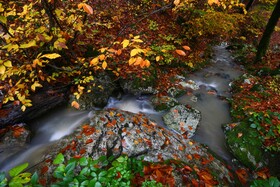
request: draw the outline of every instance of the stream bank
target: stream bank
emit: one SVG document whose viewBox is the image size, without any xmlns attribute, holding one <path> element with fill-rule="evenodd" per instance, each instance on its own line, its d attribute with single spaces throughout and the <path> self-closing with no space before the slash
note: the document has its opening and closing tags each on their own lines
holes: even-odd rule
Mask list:
<svg viewBox="0 0 280 187">
<path fill-rule="evenodd" d="M 210 66 L 198 72 L 194 73 L 187 77 L 181 78 L 180 86 L 181 84 L 186 91 L 186 94 L 177 98 L 178 104 L 180 104 L 197 109 L 202 113 L 202 119 L 193 138 L 196 141 L 206 145 L 216 154 L 225 160 L 230 163 L 233 158 L 231 154 L 226 150 L 224 136 L 220 125 L 231 122 L 229 111 L 229 105 L 226 99 L 230 97 L 230 90 L 229 83 L 238 76 L 242 74 L 242 69 L 234 64 L 229 52 L 225 49 L 226 45 L 214 47 L 215 55 Z M 26 161 L 30 154 L 34 155 L 36 159 L 32 157 L 32 161 L 37 160 L 39 163 L 45 151 L 50 148 L 49 141 L 56 144 L 55 140 L 59 139 L 68 134 L 69 134 L 78 126 L 89 120 L 88 115 L 92 117 L 92 113 L 71 110 L 67 109 L 61 109 L 51 117 L 53 120 L 49 122 L 37 121 L 37 125 L 48 124 L 44 128 L 41 127 L 36 130 L 37 132 L 33 138 L 30 145 L 37 145 L 28 150 L 23 152 L 22 156 L 15 156 L 12 158 L 4 161 L 6 165 L 5 167 L 1 166 L 1 170 L 8 170 L 10 162 L 16 163 L 14 158 L 18 158 L 22 159 L 17 163 L 21 163 Z M 166 127 L 161 118 L 166 112 L 166 111 L 159 112 L 155 110 L 150 100 L 150 96 L 143 96 L 139 97 L 130 95 L 126 95 L 120 100 L 112 97 L 106 108 L 116 108 L 136 113 L 144 113 L 162 127 Z M 59 132 L 57 129 L 60 125 L 60 122 L 63 126 Z M 53 133 L 50 127 L 50 125 L 55 126 Z M 43 146 L 45 147 L 43 151 L 37 148 Z M 44 139 L 44 135 L 39 133 L 48 133 Z M 37 150 L 39 154 L 35 155 Z M 39 143 L 39 139 L 44 141 L 40 142 Z M 38 143 L 32 143 L 34 141 Z M 62 119 L 67 119 L 66 121 Z"/>
</svg>

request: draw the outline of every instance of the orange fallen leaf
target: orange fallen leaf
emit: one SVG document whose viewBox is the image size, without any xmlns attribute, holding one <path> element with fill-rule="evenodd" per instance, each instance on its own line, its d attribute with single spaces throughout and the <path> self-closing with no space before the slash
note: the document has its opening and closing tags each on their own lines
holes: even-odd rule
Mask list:
<svg viewBox="0 0 280 187">
<path fill-rule="evenodd" d="M 182 50 L 175 50 L 175 52 L 181 56 L 186 56 L 186 53 Z"/>
<path fill-rule="evenodd" d="M 184 49 L 188 51 L 192 49 L 188 46 L 183 46 Z"/>
<path fill-rule="evenodd" d="M 72 101 L 71 106 L 77 109 L 81 108 L 80 107 L 79 103 L 76 101 Z"/>
</svg>

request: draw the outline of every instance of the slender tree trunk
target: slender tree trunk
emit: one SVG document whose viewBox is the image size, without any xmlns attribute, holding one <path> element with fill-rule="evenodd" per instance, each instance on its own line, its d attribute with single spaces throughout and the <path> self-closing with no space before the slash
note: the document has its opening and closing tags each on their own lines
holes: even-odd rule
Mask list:
<svg viewBox="0 0 280 187">
<path fill-rule="evenodd" d="M 269 46 L 270 39 L 275 27 L 276 26 L 280 16 L 280 0 L 278 0 L 275 7 L 267 24 L 264 32 L 257 49 L 257 53 L 256 55 L 255 62 L 259 62 L 261 61 L 263 56 L 265 55 L 267 50 Z"/>
</svg>

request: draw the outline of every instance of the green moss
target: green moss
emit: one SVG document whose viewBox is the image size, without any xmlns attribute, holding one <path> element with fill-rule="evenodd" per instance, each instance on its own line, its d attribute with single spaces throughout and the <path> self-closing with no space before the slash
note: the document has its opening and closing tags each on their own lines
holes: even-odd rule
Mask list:
<svg viewBox="0 0 280 187">
<path fill-rule="evenodd" d="M 246 166 L 252 169 L 256 169 L 263 157 L 262 144 L 261 140 L 258 138 L 259 134 L 257 130 L 249 127 L 246 123 L 241 123 L 231 130 L 226 132 L 226 140 L 227 144 L 230 149 L 230 150 L 237 159 Z"/>
</svg>

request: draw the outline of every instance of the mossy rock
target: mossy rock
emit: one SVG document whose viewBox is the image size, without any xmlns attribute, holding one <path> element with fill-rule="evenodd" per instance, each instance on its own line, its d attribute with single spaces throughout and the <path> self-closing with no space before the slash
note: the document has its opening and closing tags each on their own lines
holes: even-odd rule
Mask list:
<svg viewBox="0 0 280 187">
<path fill-rule="evenodd" d="M 260 162 L 263 160 L 264 156 L 262 148 L 262 143 L 257 130 L 249 127 L 248 124 L 244 123 L 233 124 L 227 125 L 224 126 L 226 138 L 226 142 L 228 147 L 232 153 L 241 163 L 250 168 L 254 170 L 255 169 L 259 167 L 264 163 Z M 235 127 L 233 128 L 229 128 L 230 125 Z"/>
<path fill-rule="evenodd" d="M 150 94 L 156 94 L 157 92 L 157 90 L 155 88 L 157 77 L 157 76 L 153 74 L 151 75 L 146 75 L 140 78 L 132 75 L 128 78 L 127 79 L 123 79 L 120 81 L 120 85 L 121 87 L 124 91 L 125 92 L 135 95 Z"/>
</svg>

